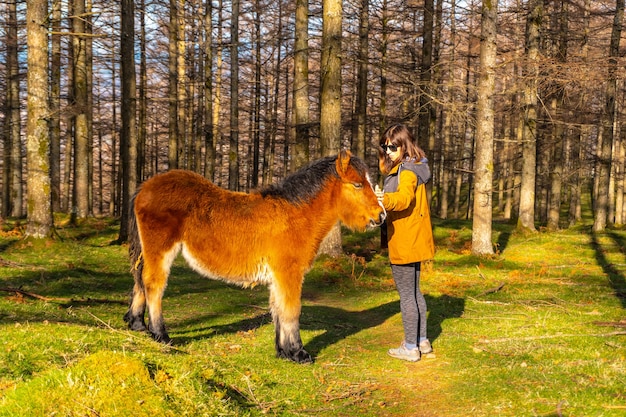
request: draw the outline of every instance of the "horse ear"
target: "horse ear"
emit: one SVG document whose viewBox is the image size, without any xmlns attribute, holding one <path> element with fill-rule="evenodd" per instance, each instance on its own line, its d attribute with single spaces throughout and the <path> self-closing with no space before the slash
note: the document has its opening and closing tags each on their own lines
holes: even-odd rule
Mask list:
<svg viewBox="0 0 626 417">
<path fill-rule="evenodd" d="M 343 149 L 338 156 L 336 163 L 337 169 L 338 172 L 343 174 L 343 173 L 347 172 L 348 167 L 350 162 L 351 154 L 352 153 L 348 150 Z"/>
</svg>

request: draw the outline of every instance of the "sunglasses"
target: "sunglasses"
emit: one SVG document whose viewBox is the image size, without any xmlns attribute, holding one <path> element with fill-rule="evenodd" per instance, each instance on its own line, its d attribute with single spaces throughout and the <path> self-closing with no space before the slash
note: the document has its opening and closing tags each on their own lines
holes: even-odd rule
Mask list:
<svg viewBox="0 0 626 417">
<path fill-rule="evenodd" d="M 381 147 L 381 149 L 385 152 L 388 150 L 392 151 L 390 152 L 395 152 L 398 150 L 398 146 L 394 145 L 390 145 L 384 144 L 379 146 Z"/>
</svg>

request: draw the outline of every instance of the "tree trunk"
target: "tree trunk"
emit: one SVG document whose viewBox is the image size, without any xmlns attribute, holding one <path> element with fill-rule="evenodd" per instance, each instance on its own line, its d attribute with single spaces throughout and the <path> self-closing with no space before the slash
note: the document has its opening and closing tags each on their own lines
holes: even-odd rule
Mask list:
<svg viewBox="0 0 626 417">
<path fill-rule="evenodd" d="M 357 71 L 357 85 L 354 126 L 353 141 L 352 149 L 356 155 L 365 160 L 367 153 L 367 105 L 368 85 L 369 49 L 369 0 L 361 0 L 360 4 L 359 23 L 359 39 Z"/>
<path fill-rule="evenodd" d="M 260 118 L 261 112 L 261 73 L 262 69 L 261 44 L 261 6 L 259 0 L 255 0 L 255 16 L 254 20 L 255 40 L 255 66 L 254 97 L 253 112 L 251 116 L 253 120 L 252 127 L 252 147 L 253 159 L 251 171 L 251 187 L 257 188 L 259 181 L 260 143 L 260 128 L 261 122 Z M 267 162 L 264 157 L 264 164 Z"/>
<path fill-rule="evenodd" d="M 8 1 L 7 46 L 6 64 L 7 68 L 7 108 L 8 114 L 6 118 L 7 123 L 5 153 L 5 172 L 3 216 L 21 217 L 23 213 L 23 205 L 21 135 L 20 94 L 18 47 L 18 37 L 16 0 Z"/>
<path fill-rule="evenodd" d="M 558 230 L 560 221 L 561 198 L 564 168 L 564 156 L 566 148 L 566 142 L 564 139 L 566 132 L 563 125 L 565 120 L 561 115 L 563 112 L 563 92 L 565 88 L 559 81 L 555 82 L 556 92 L 552 98 L 552 117 L 558 121 L 553 125 L 552 130 L 553 135 L 552 146 L 553 150 L 552 167 L 550 174 L 550 187 L 548 208 L 547 225 L 548 230 Z M 555 13 L 552 20 L 553 31 L 559 34 L 556 47 L 553 53 L 556 57 L 556 61 L 565 66 L 567 58 L 568 34 L 569 34 L 568 25 L 568 6 L 566 1 L 560 1 L 560 13 Z"/>
<path fill-rule="evenodd" d="M 320 147 L 321 155 L 326 156 L 338 154 L 341 142 L 341 53 L 342 19 L 343 9 L 341 0 L 323 0 L 322 56 L 321 69 Z M 322 242 L 319 252 L 333 256 L 338 256 L 343 253 L 341 243 L 341 231 L 339 223 L 335 226 Z"/>
<path fill-rule="evenodd" d="M 48 123 L 49 111 L 48 96 L 49 92 L 48 55 L 48 0 L 27 0 L 27 29 L 28 63 L 27 86 L 28 93 L 27 102 L 27 162 L 28 166 L 27 187 L 29 191 L 27 199 L 27 221 L 26 236 L 41 238 L 48 236 L 53 222 L 52 218 L 49 167 L 49 128 Z"/>
<path fill-rule="evenodd" d="M 204 72 L 203 76 L 205 81 L 203 94 L 205 102 L 204 111 L 205 111 L 204 120 L 205 154 L 204 176 L 210 180 L 214 180 L 215 170 L 216 144 L 213 129 L 214 120 L 213 119 L 213 93 L 214 89 L 213 76 L 213 49 L 212 45 L 213 41 L 213 26 L 212 19 L 213 9 L 211 1 L 207 1 L 206 5 L 204 23 L 204 42 L 205 62 L 203 68 Z"/>
<path fill-rule="evenodd" d="M 453 127 L 452 118 L 456 116 L 457 111 L 455 99 L 456 90 L 454 73 L 456 62 L 456 0 L 451 0 L 450 7 L 450 37 L 449 41 L 452 46 L 447 71 L 447 98 L 451 105 L 445 116 L 443 130 L 443 140 L 441 158 L 441 164 L 442 172 L 440 196 L 439 217 L 442 219 L 448 219 L 448 213 L 451 181 L 454 175 L 448 160 L 453 161 L 455 158 L 452 152 L 453 136 Z"/>
<path fill-rule="evenodd" d="M 380 50 L 380 117 L 379 130 L 381 134 L 387 127 L 387 70 L 388 72 L 387 65 L 388 45 L 390 36 L 389 19 L 388 0 L 383 0 L 382 3 L 381 15 L 382 15 L 381 21 L 382 29 L 381 27 L 382 36 Z"/>
<path fill-rule="evenodd" d="M 119 241 L 124 243 L 128 238 L 128 219 L 130 207 L 130 201 L 136 190 L 137 180 L 137 143 L 136 120 L 136 80 L 134 50 L 134 15 L 135 9 L 134 0 L 122 0 L 121 5 L 121 94 L 121 114 L 120 149 L 120 164 L 122 172 L 122 205 Z"/>
<path fill-rule="evenodd" d="M 189 168 L 188 159 L 184 157 L 189 139 L 188 130 L 187 116 L 190 112 L 187 100 L 187 82 L 188 78 L 186 74 L 186 60 L 185 14 L 185 0 L 177 0 L 177 23 L 176 27 L 177 31 L 176 40 L 176 67 L 177 89 L 176 95 L 177 107 L 177 160 L 177 166 L 183 168 Z"/>
<path fill-rule="evenodd" d="M 86 113 L 88 156 L 87 173 L 88 181 L 88 213 L 93 215 L 93 205 L 94 197 L 93 193 L 94 175 L 93 144 L 93 117 L 94 113 L 93 108 L 93 48 L 92 11 L 92 0 L 86 0 L 85 7 L 85 49 L 86 47 L 85 61 L 87 86 Z"/>
<path fill-rule="evenodd" d="M 492 196 L 494 129 L 494 107 L 495 81 L 497 21 L 497 0 L 485 0 L 482 6 L 480 60 L 477 105 L 477 121 L 475 167 L 475 179 L 472 240 L 472 253 L 479 255 L 486 255 L 493 254 L 493 244 L 491 239 L 492 229 Z"/>
<path fill-rule="evenodd" d="M 216 147 L 216 159 L 215 163 L 216 169 L 216 174 L 214 179 L 220 186 L 222 183 L 222 167 L 223 153 L 221 149 L 222 136 L 221 138 L 220 120 L 222 97 L 223 56 L 223 50 L 222 45 L 223 41 L 223 29 L 222 25 L 223 17 L 223 0 L 218 0 L 218 15 L 216 21 L 219 22 L 217 29 L 216 50 L 215 91 L 213 103 L 213 140 Z"/>
<path fill-rule="evenodd" d="M 139 15 L 140 29 L 139 36 L 140 54 L 139 77 L 138 102 L 137 145 L 137 172 L 136 177 L 137 183 L 141 183 L 147 176 L 146 156 L 147 142 L 147 92 L 148 84 L 146 46 L 147 41 L 146 36 L 145 5 L 145 0 L 140 0 L 139 5 Z"/>
<path fill-rule="evenodd" d="M 74 109 L 74 199 L 73 219 L 86 219 L 89 215 L 89 186 L 89 156 L 90 146 L 89 142 L 88 101 L 88 73 L 87 56 L 86 27 L 85 21 L 86 13 L 85 0 L 74 0 L 74 6 L 72 24 L 74 34 L 72 38 L 74 65 L 73 69 Z"/>
<path fill-rule="evenodd" d="M 178 168 L 178 150 L 179 146 L 178 109 L 179 104 L 178 97 L 178 78 L 177 74 L 178 56 L 178 28 L 179 22 L 178 15 L 179 13 L 177 0 L 170 0 L 169 7 L 170 12 L 169 21 L 168 44 L 168 69 L 169 73 L 168 100 L 168 165 L 169 169 L 174 169 Z"/>
<path fill-rule="evenodd" d="M 538 90 L 537 85 L 538 69 L 538 58 L 540 42 L 540 27 L 543 14 L 543 0 L 530 0 L 529 5 L 529 14 L 527 19 L 526 38 L 526 55 L 527 61 L 525 71 L 527 81 L 524 90 L 524 103 L 525 111 L 524 115 L 522 160 L 523 159 L 518 223 L 517 228 L 532 231 L 536 231 L 534 223 L 535 207 L 536 157 L 537 139 L 536 135 L 537 123 L 537 100 Z"/>
<path fill-rule="evenodd" d="M 626 156 L 626 152 L 624 140 L 626 133 L 626 128 L 623 123 L 618 123 L 615 140 L 616 146 L 615 145 L 616 150 L 615 167 L 615 219 L 614 223 L 617 225 L 624 225 L 624 220 L 624 172 Z M 616 107 L 616 114 L 620 114 L 620 109 Z"/>
<path fill-rule="evenodd" d="M 309 21 L 308 16 L 308 0 L 296 0 L 296 11 L 294 51 L 294 70 L 293 95 L 295 134 L 295 146 L 293 154 L 292 172 L 305 165 L 310 160 L 309 149 L 310 143 L 309 122 L 309 84 L 308 77 L 309 71 L 308 67 L 309 63 L 308 26 Z"/>
<path fill-rule="evenodd" d="M 61 87 L 61 0 L 54 0 L 52 3 L 52 18 L 51 23 L 52 27 L 51 42 L 51 60 L 50 93 L 50 170 L 51 192 L 51 203 L 53 212 L 57 212 L 61 210 L 61 119 L 60 119 Z"/>
<path fill-rule="evenodd" d="M 230 35 L 231 33 L 230 57 L 231 61 L 230 90 L 231 95 L 230 100 L 230 121 L 229 178 L 228 182 L 230 190 L 235 191 L 239 190 L 239 150 L 238 152 L 239 141 L 239 64 L 238 60 L 239 56 L 239 24 L 240 0 L 232 0 L 232 13 Z"/>
<path fill-rule="evenodd" d="M 276 54 L 274 71 L 270 78 L 273 84 L 273 98 L 270 110 L 271 115 L 268 126 L 268 139 L 267 144 L 264 148 L 264 157 L 263 184 L 268 185 L 272 182 L 274 174 L 275 164 L 275 157 L 276 139 L 278 127 L 279 97 L 280 91 L 280 81 L 282 69 L 281 62 L 283 38 L 283 12 L 282 3 L 278 3 L 278 24 L 276 46 Z M 268 101 L 270 96 L 268 91 Z"/>
<path fill-rule="evenodd" d="M 609 50 L 609 58 L 608 62 L 609 66 L 605 100 L 605 105 L 600 129 L 602 134 L 598 136 L 600 153 L 599 160 L 597 200 L 595 206 L 593 230 L 598 231 L 604 230 L 609 222 L 608 215 L 609 199 L 613 197 L 609 195 L 609 184 L 611 168 L 611 164 L 614 136 L 616 90 L 617 84 L 617 59 L 619 56 L 619 48 L 624 10 L 624 0 L 616 0 L 616 11 L 614 17 Z"/>
<path fill-rule="evenodd" d="M 434 11 L 434 0 L 424 0 L 423 36 L 422 55 L 419 78 L 422 91 L 420 91 L 419 108 L 418 142 L 432 159 L 435 144 L 430 141 L 431 136 L 430 132 L 432 113 L 432 87 L 431 83 L 432 77 L 433 53 L 433 41 Z"/>
</svg>

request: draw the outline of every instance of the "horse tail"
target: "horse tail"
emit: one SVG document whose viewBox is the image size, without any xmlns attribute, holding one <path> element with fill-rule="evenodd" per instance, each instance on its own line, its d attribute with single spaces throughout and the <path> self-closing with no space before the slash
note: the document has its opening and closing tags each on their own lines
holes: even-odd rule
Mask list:
<svg viewBox="0 0 626 417">
<path fill-rule="evenodd" d="M 131 270 L 136 284 L 143 288 L 143 281 L 142 274 L 144 261 L 143 263 L 142 245 L 138 230 L 137 219 L 135 213 L 134 206 L 136 195 L 135 193 L 130 202 L 129 209 L 128 230 L 129 252 Z"/>
</svg>

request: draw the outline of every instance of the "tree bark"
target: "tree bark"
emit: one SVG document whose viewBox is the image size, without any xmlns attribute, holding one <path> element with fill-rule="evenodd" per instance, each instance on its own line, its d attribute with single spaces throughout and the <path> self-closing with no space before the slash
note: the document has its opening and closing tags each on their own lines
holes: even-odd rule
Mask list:
<svg viewBox="0 0 626 417">
<path fill-rule="evenodd" d="M 27 111 L 28 115 L 27 124 L 27 187 L 29 191 L 27 199 L 27 221 L 26 236 L 37 238 L 43 238 L 49 235 L 53 222 L 52 217 L 49 167 L 49 128 L 47 119 L 49 115 L 48 42 L 47 20 L 48 16 L 48 0 L 27 0 L 27 29 L 28 63 L 27 86 L 28 93 L 27 102 Z"/>
<path fill-rule="evenodd" d="M 456 0 L 451 0 L 450 5 L 450 37 L 449 41 L 452 46 L 447 67 L 447 98 L 451 105 L 446 114 L 443 127 L 443 138 L 441 158 L 441 168 L 442 172 L 440 196 L 439 217 L 443 219 L 447 219 L 448 215 L 450 191 L 450 186 L 454 175 L 461 175 L 451 170 L 452 166 L 449 166 L 448 159 L 452 162 L 455 158 L 452 152 L 453 136 L 453 127 L 452 118 L 456 116 L 457 111 L 455 97 L 456 92 L 454 72 L 456 63 Z"/>
<path fill-rule="evenodd" d="M 5 167 L 3 184 L 4 188 L 3 209 L 2 208 L 3 218 L 9 215 L 20 218 L 23 214 L 23 207 L 21 133 L 19 66 L 18 49 L 17 9 L 15 0 L 9 0 L 8 5 L 8 17 L 6 34 L 7 44 L 6 60 L 7 74 L 7 110 L 8 114 L 6 118 L 7 127 L 5 131 L 6 138 L 5 145 Z"/>
<path fill-rule="evenodd" d="M 598 189 L 596 193 L 597 197 L 594 213 L 594 218 L 593 231 L 603 231 L 609 222 L 608 215 L 609 199 L 613 197 L 609 194 L 609 184 L 612 161 L 612 156 L 614 136 L 616 90 L 617 90 L 617 59 L 619 56 L 619 49 L 624 11 L 624 0 L 616 0 L 616 9 L 614 17 L 609 49 L 608 72 L 608 77 L 605 98 L 605 103 L 601 126 L 601 135 L 598 135 L 600 153 L 598 164 Z"/>
<path fill-rule="evenodd" d="M 57 212 L 61 210 L 61 123 L 60 115 L 61 91 L 61 19 L 61 0 L 54 0 L 52 3 L 52 11 L 51 60 L 50 93 L 50 169 L 51 191 L 51 203 L 53 212 Z"/>
<path fill-rule="evenodd" d="M 221 146 L 222 138 L 220 125 L 222 106 L 223 62 L 223 29 L 222 25 L 223 17 L 223 0 L 218 0 L 218 4 L 216 21 L 219 23 L 216 28 L 215 53 L 215 65 L 214 70 L 215 76 L 213 88 L 212 113 L 212 146 L 215 151 L 212 166 L 213 170 L 211 179 L 221 186 L 222 184 L 222 166 L 223 154 L 221 151 Z"/>
<path fill-rule="evenodd" d="M 89 155 L 90 147 L 89 141 L 88 104 L 88 90 L 89 86 L 88 79 L 86 30 L 85 20 L 86 14 L 85 0 L 74 0 L 74 6 L 72 24 L 74 33 L 72 40 L 74 64 L 73 69 L 74 111 L 74 206 L 72 214 L 74 219 L 86 219 L 89 215 L 89 163 L 90 159 Z"/>
<path fill-rule="evenodd" d="M 120 143 L 120 165 L 122 172 L 122 199 L 121 222 L 119 236 L 119 241 L 124 243 L 128 238 L 128 219 L 131 199 L 136 190 L 137 180 L 137 143 L 136 120 L 136 78 L 134 52 L 134 15 L 135 9 L 134 0 L 121 0 L 121 89 L 121 120 Z"/>
<path fill-rule="evenodd" d="M 424 0 L 423 36 L 422 55 L 419 78 L 421 89 L 419 97 L 419 111 L 418 142 L 424 149 L 429 156 L 433 158 L 434 144 L 431 140 L 431 118 L 433 118 L 432 93 L 432 84 L 433 47 L 434 7 L 434 0 Z"/>
<path fill-rule="evenodd" d="M 359 12 L 359 40 L 357 66 L 357 84 L 353 143 L 352 147 L 354 154 L 365 160 L 367 153 L 367 103 L 368 87 L 369 47 L 369 0 L 361 0 Z"/>
<path fill-rule="evenodd" d="M 230 55 L 231 63 L 230 67 L 231 71 L 230 86 L 230 124 L 229 175 L 228 185 L 230 190 L 235 191 L 239 190 L 239 153 L 238 149 L 239 145 L 239 64 L 238 60 L 239 56 L 239 24 L 240 0 L 232 0 L 232 11 L 230 35 L 231 35 Z"/>
<path fill-rule="evenodd" d="M 295 144 L 293 156 L 292 171 L 296 170 L 308 163 L 310 156 L 309 145 L 310 147 L 309 118 L 309 82 L 308 78 L 309 72 L 309 46 L 308 41 L 309 5 L 308 0 L 296 0 L 296 11 L 294 51 L 294 72 L 293 95 L 295 134 Z"/>
<path fill-rule="evenodd" d="M 479 79 L 478 84 L 476 150 L 474 168 L 475 181 L 473 211 L 472 253 L 479 255 L 488 255 L 493 254 L 492 231 L 492 182 L 493 176 L 494 116 L 495 73 L 497 45 L 496 41 L 497 31 L 497 0 L 484 0 L 482 6 L 480 60 Z"/>
<path fill-rule="evenodd" d="M 381 28 L 382 36 L 380 50 L 380 117 L 379 130 L 381 134 L 387 127 L 388 120 L 387 107 L 387 77 L 388 45 L 390 36 L 389 19 L 388 0 L 383 0 L 381 10 Z"/>
<path fill-rule="evenodd" d="M 255 45 L 254 87 L 254 100 L 252 116 L 252 148 L 253 158 L 251 170 L 251 179 L 250 183 L 253 188 L 257 188 L 259 181 L 260 144 L 261 106 L 261 73 L 262 69 L 261 44 L 261 5 L 259 0 L 255 0 L 255 10 L 254 25 L 255 37 L 254 41 Z M 264 166 L 267 161 L 264 157 Z"/>
<path fill-rule="evenodd" d="M 535 184 L 536 180 L 537 142 L 536 132 L 537 128 L 537 101 L 538 89 L 537 85 L 538 71 L 538 58 L 540 42 L 540 27 L 543 14 L 543 0 L 530 0 L 526 31 L 526 57 L 527 61 L 525 71 L 527 81 L 524 90 L 524 121 L 523 128 L 522 171 L 518 225 L 518 229 L 524 229 L 530 231 L 537 231 L 534 224 L 535 206 Z"/>
<path fill-rule="evenodd" d="M 342 19 L 343 9 L 341 0 L 323 0 L 322 50 L 321 77 L 320 142 L 321 156 L 338 155 L 341 142 L 341 53 Z M 335 226 L 322 242 L 319 252 L 333 256 L 338 256 L 343 253 L 341 242 L 341 231 L 339 223 Z"/>
<path fill-rule="evenodd" d="M 136 179 L 137 183 L 141 183 L 147 176 L 146 174 L 148 170 L 146 164 L 147 132 L 147 94 L 148 84 L 146 47 L 147 41 L 146 37 L 145 4 L 145 0 L 139 0 L 139 20 L 140 24 L 139 41 L 140 62 L 139 69 L 139 84 L 137 102 L 138 117 L 137 128 L 137 170 Z"/>
<path fill-rule="evenodd" d="M 187 97 L 187 92 L 188 78 L 186 72 L 186 46 L 185 5 L 185 0 L 177 0 L 177 23 L 176 27 L 177 31 L 176 40 L 176 67 L 177 89 L 176 95 L 177 105 L 177 127 L 178 131 L 177 136 L 177 166 L 181 168 L 189 168 L 189 158 L 185 158 L 185 153 L 188 143 L 191 139 L 188 133 L 188 128 L 187 117 L 190 112 Z M 188 151 L 186 156 L 189 157 Z"/>
<path fill-rule="evenodd" d="M 177 74 L 178 56 L 178 28 L 179 22 L 178 15 L 179 13 L 177 0 L 170 0 L 169 5 L 169 9 L 170 13 L 169 18 L 168 45 L 168 69 L 169 73 L 168 78 L 169 83 L 168 88 L 168 165 L 169 169 L 174 169 L 178 168 L 179 136 L 178 108 L 179 104 L 178 97 L 178 78 Z"/>
</svg>

